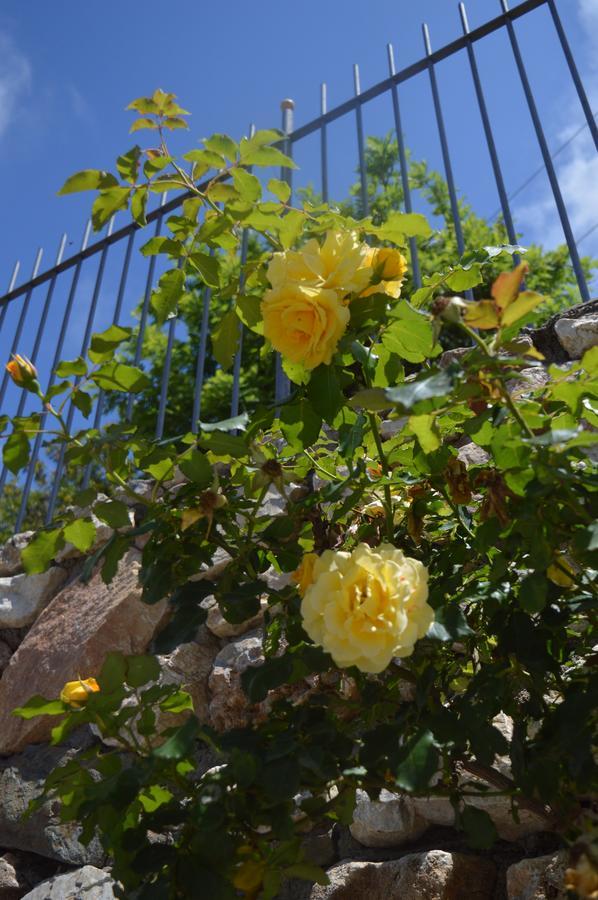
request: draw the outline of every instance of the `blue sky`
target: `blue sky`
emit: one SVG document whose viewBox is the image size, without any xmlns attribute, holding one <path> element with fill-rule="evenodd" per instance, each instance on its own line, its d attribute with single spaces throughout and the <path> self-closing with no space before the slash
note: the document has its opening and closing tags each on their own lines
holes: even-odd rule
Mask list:
<svg viewBox="0 0 598 900">
<path fill-rule="evenodd" d="M 44 246 L 43 267 L 53 263 L 62 230 L 68 233 L 67 253 L 79 247 L 92 195 L 55 196 L 66 177 L 83 167 L 111 168 L 115 157 L 136 142 L 127 132 L 133 115 L 123 109 L 130 100 L 159 86 L 178 94 L 183 105 L 192 111 L 190 133 L 176 135 L 174 145 L 186 150 L 202 137 L 219 130 L 240 138 L 253 122 L 258 127 L 279 126 L 281 98 L 295 99 L 297 126 L 319 113 L 319 82 L 327 81 L 330 108 L 353 95 L 352 63 L 360 63 L 362 90 L 387 76 L 386 42 L 393 42 L 398 68 L 422 56 L 421 22 L 428 21 L 434 49 L 462 34 L 456 0 L 304 0 L 299 4 L 261 0 L 255 3 L 210 4 L 185 0 L 170 10 L 156 0 L 134 5 L 108 0 L 99 5 L 62 0 L 52 4 L 4 0 L 0 9 L 0 170 L 3 177 L 0 210 L 0 291 L 5 289 L 16 257 L 23 262 L 19 281 L 29 276 L 37 246 Z M 476 49 L 507 187 L 513 193 L 542 161 L 505 32 L 484 39 Z M 439 64 L 437 71 L 457 185 L 481 215 L 497 211 L 497 197 L 465 54 Z M 558 149 L 584 122 L 547 8 L 541 8 L 515 24 L 552 152 Z M 556 163 L 575 233 L 580 238 L 598 222 L 598 159 L 586 128 L 557 156 Z M 594 109 L 598 107 L 598 0 L 556 0 Z M 422 74 L 401 89 L 405 137 L 414 154 L 440 169 L 442 164 L 427 75 Z M 546 176 L 540 176 L 513 200 L 514 218 L 524 240 L 553 246 L 563 239 Z M 331 196 L 341 199 L 354 179 L 357 153 L 353 115 L 329 128 Z M 83 270 L 76 307 L 65 346 L 65 356 L 77 356 L 95 275 L 92 265 Z M 110 256 L 93 330 L 109 325 L 118 279 L 119 250 Z M 392 128 L 392 109 L 388 94 L 364 108 L 365 134 L 382 135 Z M 317 136 L 299 145 L 296 184 L 319 183 Z M 500 13 L 500 0 L 471 0 L 467 5 L 471 28 Z M 45 348 L 51 346 L 60 328 L 57 310 L 64 305 L 68 279 L 62 278 L 56 295 Z M 28 354 L 43 295 L 35 293 L 20 349 Z M 140 262 L 133 265 L 127 311 L 138 301 L 143 278 Z M 598 255 L 598 227 L 581 243 L 581 251 Z M 16 315 L 16 304 L 12 304 L 0 349 L 9 352 L 10 319 Z M 48 350 L 42 349 L 40 361 L 48 366 Z"/>
</svg>

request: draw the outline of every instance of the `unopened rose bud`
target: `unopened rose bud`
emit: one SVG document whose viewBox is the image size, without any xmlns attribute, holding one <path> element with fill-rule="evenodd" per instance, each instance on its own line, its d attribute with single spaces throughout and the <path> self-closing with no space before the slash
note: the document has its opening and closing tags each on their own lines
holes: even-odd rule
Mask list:
<svg viewBox="0 0 598 900">
<path fill-rule="evenodd" d="M 65 703 L 76 709 L 80 709 L 86 704 L 90 694 L 95 692 L 99 692 L 100 688 L 95 678 L 91 677 L 83 680 L 79 679 L 75 681 L 68 682 L 64 685 L 59 698 Z"/>
<path fill-rule="evenodd" d="M 205 490 L 200 496 L 200 506 L 201 510 L 204 515 L 210 515 L 216 510 L 221 508 L 227 504 L 226 497 L 220 493 L 212 490 Z"/>
<path fill-rule="evenodd" d="M 14 354 L 12 359 L 6 365 L 6 369 L 14 383 L 21 387 L 27 388 L 32 386 L 33 382 L 37 380 L 38 374 L 37 370 L 31 361 L 27 358 L 18 354 Z"/>
<path fill-rule="evenodd" d="M 268 459 L 261 465 L 261 470 L 265 475 L 274 480 L 282 477 L 283 473 L 283 469 L 279 462 L 273 459 Z"/>
<path fill-rule="evenodd" d="M 456 324 L 461 320 L 462 310 L 466 305 L 462 299 L 458 297 L 441 296 L 436 299 L 430 308 L 433 316 L 447 322 Z"/>
</svg>

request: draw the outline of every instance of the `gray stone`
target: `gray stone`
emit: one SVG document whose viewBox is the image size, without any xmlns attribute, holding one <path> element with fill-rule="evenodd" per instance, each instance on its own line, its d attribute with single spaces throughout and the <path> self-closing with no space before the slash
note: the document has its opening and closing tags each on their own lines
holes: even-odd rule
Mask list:
<svg viewBox="0 0 598 900">
<path fill-rule="evenodd" d="M 86 865 L 78 870 L 54 877 L 40 884 L 25 896 L 24 900 L 114 900 L 115 896 L 113 889 L 115 883 L 107 872 L 90 865 Z"/>
<path fill-rule="evenodd" d="M 361 790 L 357 790 L 356 805 L 350 830 L 352 837 L 367 847 L 388 847 L 397 846 L 420 837 L 427 828 L 427 823 L 417 812 L 410 798 L 392 793 L 383 788 L 378 800 L 370 800 L 367 793 Z"/>
<path fill-rule="evenodd" d="M 545 820 L 526 810 L 519 809 L 518 813 L 519 823 L 512 816 L 510 796 L 504 795 L 485 796 L 481 794 L 477 796 L 468 796 L 467 801 L 469 805 L 485 811 L 492 818 L 499 836 L 503 839 L 509 841 L 516 841 L 546 829 L 546 824 Z M 449 799 L 443 796 L 413 797 L 414 807 L 418 814 L 431 825 L 439 825 L 447 827 L 453 827 L 455 819 L 455 813 Z"/>
<path fill-rule="evenodd" d="M 34 533 L 33 531 L 27 531 L 12 536 L 0 549 L 0 577 L 10 576 L 21 572 L 23 569 L 21 557 L 21 552 L 29 543 Z"/>
<path fill-rule="evenodd" d="M 216 656 L 209 680 L 210 701 L 209 706 L 209 717 L 212 724 L 220 730 L 228 730 L 235 727 L 242 727 L 247 724 L 250 707 L 249 702 L 242 688 L 240 679 L 241 673 L 251 665 L 259 664 L 264 659 L 262 647 L 262 631 L 255 631 L 247 634 L 241 638 L 226 645 Z"/>
<path fill-rule="evenodd" d="M 179 685 L 190 694 L 193 700 L 195 713 L 202 722 L 207 718 L 209 701 L 208 680 L 214 660 L 219 650 L 219 642 L 203 625 L 199 630 L 195 640 L 178 646 L 171 654 L 159 657 L 162 669 L 161 680 L 165 683 L 173 683 Z M 173 721 L 167 722 L 161 714 L 158 725 L 160 730 L 171 725 L 180 725 L 182 721 L 180 715 L 170 717 Z"/>
<path fill-rule="evenodd" d="M 466 900 L 490 900 L 494 897 L 495 868 L 492 862 L 475 856 L 436 850 L 407 855 L 399 859 L 386 862 L 363 862 L 345 861 L 327 871 L 331 883 L 327 886 L 314 885 L 309 900 Z"/>
<path fill-rule="evenodd" d="M 554 330 L 561 345 L 570 359 L 580 359 L 586 351 L 598 345 L 598 315 L 597 313 L 576 318 L 562 318 L 555 323 Z"/>
<path fill-rule="evenodd" d="M 0 760 L 0 846 L 11 849 L 27 851 L 71 865 L 104 864 L 105 854 L 98 840 L 94 838 L 87 847 L 79 842 L 80 827 L 73 823 L 60 823 L 56 803 L 48 802 L 30 818 L 22 819 L 31 800 L 40 794 L 44 780 L 55 768 L 66 763 L 76 755 L 77 749 L 85 749 L 91 738 L 88 733 L 78 731 L 67 743 L 66 747 L 52 748 L 45 745 L 27 748 L 22 754 Z"/>
<path fill-rule="evenodd" d="M 457 456 L 459 460 L 464 463 L 467 467 L 474 466 L 479 466 L 486 465 L 490 458 L 489 454 L 481 447 L 471 441 L 458 448 Z"/>
<path fill-rule="evenodd" d="M 60 864 L 33 854 L 20 851 L 5 851 L 0 857 L 0 900 L 18 900 L 39 883 L 53 876 L 56 872 Z"/>
<path fill-rule="evenodd" d="M 13 652 L 8 644 L 2 640 L 0 640 L 0 675 L 5 669 L 9 662 Z"/>
<path fill-rule="evenodd" d="M 515 399 L 521 396 L 539 389 L 545 386 L 549 380 L 548 371 L 541 366 L 534 366 L 521 369 L 516 378 L 507 383 L 508 390 Z"/>
<path fill-rule="evenodd" d="M 567 857 L 565 851 L 557 854 L 525 859 L 509 867 L 506 874 L 508 900 L 565 900 L 567 893 L 564 888 L 564 879 Z"/>
<path fill-rule="evenodd" d="M 268 604 L 263 600 L 262 607 L 259 613 L 243 622 L 242 623 L 234 624 L 227 621 L 222 614 L 214 596 L 208 596 L 201 604 L 204 609 L 207 609 L 207 618 L 206 623 L 207 627 L 212 634 L 219 638 L 227 639 L 240 636 L 250 630 L 254 629 L 261 624 L 263 617 L 263 611 Z"/>
<path fill-rule="evenodd" d="M 386 440 L 401 432 L 404 429 L 408 419 L 407 417 L 400 417 L 395 419 L 389 419 L 385 420 L 380 423 L 380 433 L 382 440 Z"/>
<path fill-rule="evenodd" d="M 17 875 L 17 871 L 9 854 L 0 855 L 0 900 L 17 900 L 23 895 L 21 889 Z"/>
<path fill-rule="evenodd" d="M 0 628 L 19 628 L 32 623 L 51 600 L 66 579 L 67 573 L 61 567 L 52 567 L 45 572 L 33 575 L 19 574 L 0 579 Z"/>
</svg>

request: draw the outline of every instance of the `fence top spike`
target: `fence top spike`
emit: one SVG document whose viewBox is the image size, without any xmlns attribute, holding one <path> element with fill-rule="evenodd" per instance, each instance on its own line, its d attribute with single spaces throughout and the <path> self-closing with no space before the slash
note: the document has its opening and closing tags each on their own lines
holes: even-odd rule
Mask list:
<svg viewBox="0 0 598 900">
<path fill-rule="evenodd" d="M 88 219 L 86 225 L 84 232 L 81 248 L 81 251 L 84 251 L 87 247 L 91 230 L 91 219 Z"/>
<path fill-rule="evenodd" d="M 67 234 L 65 231 L 62 235 L 57 254 L 56 261 L 56 265 L 59 265 L 62 260 L 63 255 L 67 240 Z"/>
<path fill-rule="evenodd" d="M 286 98 L 281 101 L 280 106 L 281 110 L 289 109 L 294 111 L 295 105 L 294 100 L 290 98 Z"/>
<path fill-rule="evenodd" d="M 254 135 L 256 131 L 256 128 L 254 123 L 251 123 L 249 129 L 249 136 L 251 139 Z"/>
<path fill-rule="evenodd" d="M 20 267 L 20 262 L 21 261 L 17 260 L 14 265 L 7 292 L 10 293 L 14 288 Z"/>
<path fill-rule="evenodd" d="M 393 75 L 395 74 L 395 68 L 394 49 L 392 43 L 388 42 L 387 45 L 387 55 L 390 74 Z"/>
<path fill-rule="evenodd" d="M 356 96 L 359 96 L 361 92 L 359 66 L 356 62 L 353 66 L 354 83 L 354 87 Z"/>
<path fill-rule="evenodd" d="M 320 86 L 320 112 L 323 116 L 327 111 L 327 84 L 323 81 Z"/>
<path fill-rule="evenodd" d="M 39 247 L 36 255 L 32 272 L 31 279 L 34 279 L 37 275 L 40 266 L 43 253 L 43 248 Z"/>
<path fill-rule="evenodd" d="M 113 215 L 110 219 L 108 225 L 107 232 L 107 234 L 108 238 L 112 234 L 114 226 L 115 220 L 115 215 Z"/>
<path fill-rule="evenodd" d="M 509 12 L 508 0 L 500 0 L 503 12 L 505 13 Z"/>
<path fill-rule="evenodd" d="M 470 30 L 465 5 L 461 0 L 458 6 L 462 24 L 464 34 L 468 34 Z"/>
<path fill-rule="evenodd" d="M 422 31 L 424 40 L 424 44 L 426 52 L 428 56 L 432 54 L 430 35 L 428 24 L 424 22 L 422 25 Z"/>
</svg>

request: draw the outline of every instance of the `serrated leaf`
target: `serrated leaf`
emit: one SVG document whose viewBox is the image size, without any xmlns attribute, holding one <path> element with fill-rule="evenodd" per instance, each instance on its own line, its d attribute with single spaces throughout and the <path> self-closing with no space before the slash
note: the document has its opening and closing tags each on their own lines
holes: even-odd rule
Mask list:
<svg viewBox="0 0 598 900">
<path fill-rule="evenodd" d="M 234 185 L 239 195 L 240 200 L 249 204 L 253 204 L 261 198 L 262 191 L 260 182 L 254 175 L 242 169 L 233 169 L 232 176 Z"/>
<path fill-rule="evenodd" d="M 322 422 L 322 418 L 314 409 L 310 402 L 305 398 L 300 398 L 297 403 L 287 404 L 283 407 L 280 413 L 280 423 L 282 432 L 288 445 L 296 452 L 314 444 L 320 433 Z"/>
<path fill-rule="evenodd" d="M 458 267 L 446 277 L 445 282 L 450 289 L 456 292 L 463 291 L 474 287 L 480 284 L 483 280 L 481 269 L 479 264 L 474 264 L 466 268 Z"/>
<path fill-rule="evenodd" d="M 199 722 L 195 716 L 191 716 L 181 727 L 177 728 L 165 742 L 152 751 L 152 755 L 160 759 L 180 759 L 188 754 L 191 750 L 195 739 L 199 732 Z"/>
<path fill-rule="evenodd" d="M 421 362 L 430 357 L 437 354 L 438 349 L 435 345 L 435 337 L 430 318 L 412 309 L 406 302 L 402 301 L 394 312 L 391 324 L 382 334 L 382 343 L 385 348 L 410 362 Z"/>
<path fill-rule="evenodd" d="M 344 398 L 339 383 L 337 373 L 333 366 L 321 364 L 312 372 L 307 391 L 312 407 L 328 424 L 332 424 L 344 403 Z"/>
<path fill-rule="evenodd" d="M 224 157 L 233 162 L 235 161 L 238 153 L 238 145 L 227 135 L 217 133 L 208 138 L 204 138 L 202 141 L 207 150 Z"/>
<path fill-rule="evenodd" d="M 428 787 L 438 768 L 438 753 L 434 745 L 433 735 L 430 731 L 424 730 L 414 735 L 407 743 L 402 753 L 402 758 L 397 767 L 394 774 L 395 784 L 400 788 L 407 791 L 421 791 Z"/>
<path fill-rule="evenodd" d="M 20 430 L 14 430 L 4 443 L 3 450 L 3 464 L 12 474 L 16 474 L 28 464 L 30 452 L 30 443 L 28 438 L 24 432 Z"/>
<path fill-rule="evenodd" d="M 287 182 L 274 178 L 273 178 L 268 181 L 268 190 L 281 202 L 286 204 L 291 196 L 291 190 L 290 186 Z"/>
<path fill-rule="evenodd" d="M 59 196 L 87 190 L 106 189 L 119 186 L 116 178 L 106 171 L 94 170 L 83 170 L 69 177 L 58 192 Z"/>
<path fill-rule="evenodd" d="M 37 574 L 45 571 L 58 552 L 64 545 L 63 530 L 61 528 L 50 530 L 38 532 L 21 552 L 21 557 L 26 574 Z"/>
<path fill-rule="evenodd" d="M 99 519 L 115 529 L 130 526 L 129 510 L 126 504 L 121 501 L 112 500 L 110 501 L 99 501 L 94 505 L 93 512 Z"/>
<path fill-rule="evenodd" d="M 136 393 L 140 392 L 150 385 L 150 378 L 139 368 L 121 363 L 114 362 L 105 364 L 101 368 L 91 375 L 91 379 L 102 389 L 106 391 L 112 391 L 112 390 Z"/>
<path fill-rule="evenodd" d="M 365 409 L 371 411 L 380 411 L 389 409 L 392 404 L 387 397 L 386 392 L 383 388 L 369 388 L 358 391 L 349 398 L 348 405 L 354 409 Z"/>
<path fill-rule="evenodd" d="M 498 838 L 496 827 L 491 817 L 485 810 L 472 806 L 465 806 L 459 815 L 459 820 L 461 825 L 467 834 L 468 842 L 473 849 L 490 849 Z"/>
<path fill-rule="evenodd" d="M 241 159 L 244 165 L 249 165 L 261 167 L 275 166 L 296 169 L 297 167 L 293 160 L 275 147 L 265 146 L 249 148 L 245 148 L 241 144 Z"/>
<path fill-rule="evenodd" d="M 450 640 L 454 641 L 473 636 L 474 632 L 469 626 L 463 612 L 457 603 L 449 603 L 435 610 L 435 620 L 428 630 L 426 637 L 445 642 Z"/>
<path fill-rule="evenodd" d="M 148 186 L 142 185 L 135 190 L 131 196 L 131 213 L 134 219 L 139 225 L 144 226 L 147 224 L 146 214 L 146 210 L 148 194 Z"/>
<path fill-rule="evenodd" d="M 241 324 L 235 310 L 229 310 L 222 318 L 219 324 L 211 336 L 213 356 L 225 371 L 231 367 L 239 344 Z"/>
<path fill-rule="evenodd" d="M 396 387 L 386 389 L 385 393 L 389 401 L 395 405 L 401 406 L 407 412 L 423 401 L 444 397 L 449 394 L 452 389 L 452 376 L 446 371 L 441 371 L 431 375 L 427 375 L 412 382 L 408 382 Z"/>
<path fill-rule="evenodd" d="M 126 153 L 119 156 L 116 161 L 117 169 L 122 179 L 134 185 L 139 171 L 139 163 L 142 151 L 139 145 L 136 145 Z"/>
<path fill-rule="evenodd" d="M 436 425 L 435 416 L 431 414 L 410 415 L 408 422 L 409 427 L 416 436 L 419 443 L 424 453 L 432 453 L 440 447 L 441 441 L 439 433 Z"/>
<path fill-rule="evenodd" d="M 140 117 L 134 121 L 130 128 L 130 133 L 133 133 L 139 130 L 146 129 L 155 130 L 158 128 L 156 121 L 147 117 Z"/>
<path fill-rule="evenodd" d="M 156 318 L 156 322 L 160 326 L 168 319 L 176 315 L 178 311 L 178 307 L 185 293 L 185 275 L 183 269 L 175 268 L 163 273 L 159 280 L 158 288 L 151 293 L 151 306 Z"/>
<path fill-rule="evenodd" d="M 25 719 L 29 719 L 43 715 L 50 715 L 52 716 L 64 714 L 70 710 L 62 700 L 49 700 L 39 695 L 35 695 L 22 706 L 12 710 L 12 715 L 18 717 Z"/>
<path fill-rule="evenodd" d="M 93 546 L 96 535 L 96 527 L 90 519 L 81 518 L 75 520 L 64 527 L 63 534 L 66 541 L 71 543 L 77 549 L 84 554 Z"/>
<path fill-rule="evenodd" d="M 218 287 L 220 284 L 220 267 L 219 262 L 216 256 L 197 251 L 190 254 L 188 258 L 189 262 L 199 273 L 206 284 L 211 287 Z"/>
<path fill-rule="evenodd" d="M 205 454 L 196 449 L 192 449 L 179 459 L 178 464 L 179 468 L 187 478 L 188 478 L 200 489 L 206 489 L 212 482 L 214 477 L 212 468 Z"/>
<path fill-rule="evenodd" d="M 61 361 L 56 368 L 55 373 L 59 378 L 67 378 L 70 376 L 83 376 L 87 374 L 87 365 L 85 361 L 81 356 L 76 359 L 71 361 Z"/>
<path fill-rule="evenodd" d="M 118 211 L 127 207 L 132 188 L 120 187 L 114 187 L 106 191 L 102 191 L 93 203 L 91 217 L 94 230 L 100 230 L 103 225 Z"/>
</svg>

